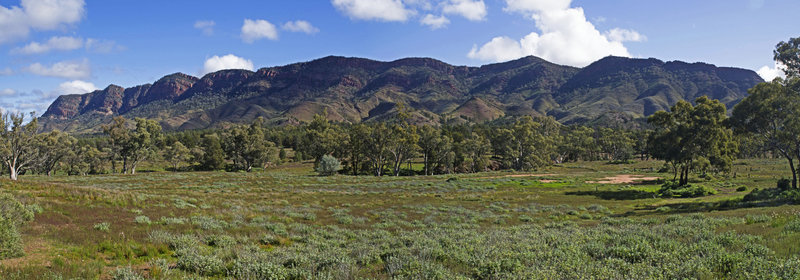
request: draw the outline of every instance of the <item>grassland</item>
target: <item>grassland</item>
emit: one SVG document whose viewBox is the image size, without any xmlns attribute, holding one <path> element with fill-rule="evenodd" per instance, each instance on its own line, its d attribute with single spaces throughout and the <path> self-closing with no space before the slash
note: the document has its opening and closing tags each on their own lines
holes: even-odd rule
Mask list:
<svg viewBox="0 0 800 280">
<path fill-rule="evenodd" d="M 203 172 L 179 173 L 155 171 L 135 175 L 61 176 L 24 176 L 20 182 L 0 181 L 0 192 L 13 194 L 26 205 L 38 205 L 43 211 L 21 229 L 26 256 L 0 261 L 0 279 L 227 279 L 578 279 L 676 279 L 797 279 L 800 275 L 800 206 L 777 202 L 746 202 L 741 199 L 754 188 L 773 188 L 777 179 L 789 174 L 782 160 L 748 160 L 738 162 L 730 176 L 695 182 L 716 188 L 718 194 L 700 198 L 658 198 L 659 180 L 622 184 L 586 183 L 620 175 L 668 178 L 669 174 L 656 172 L 663 163 L 656 160 L 617 165 L 600 162 L 570 163 L 528 173 L 495 172 L 457 175 L 398 177 L 345 176 L 317 177 L 309 164 L 288 164 L 270 170 L 247 173 Z"/>
</svg>

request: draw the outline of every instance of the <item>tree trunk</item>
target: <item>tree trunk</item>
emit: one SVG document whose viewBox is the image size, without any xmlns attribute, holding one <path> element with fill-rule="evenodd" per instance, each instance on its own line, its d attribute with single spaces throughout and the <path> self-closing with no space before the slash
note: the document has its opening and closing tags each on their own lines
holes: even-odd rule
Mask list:
<svg viewBox="0 0 800 280">
<path fill-rule="evenodd" d="M 10 165 L 9 164 L 10 178 L 11 180 L 16 181 L 18 179 L 17 176 L 17 172 L 16 168 Z"/>
<path fill-rule="evenodd" d="M 789 161 L 789 165 L 792 172 L 793 179 L 792 180 L 792 188 L 797 188 L 798 179 L 797 176 L 797 171 L 795 168 L 794 163 L 792 158 L 787 157 L 788 161 Z"/>
<path fill-rule="evenodd" d="M 430 175 L 428 173 L 429 168 L 428 163 L 428 153 L 424 153 L 423 158 L 424 156 L 424 171 L 426 176 Z"/>
</svg>

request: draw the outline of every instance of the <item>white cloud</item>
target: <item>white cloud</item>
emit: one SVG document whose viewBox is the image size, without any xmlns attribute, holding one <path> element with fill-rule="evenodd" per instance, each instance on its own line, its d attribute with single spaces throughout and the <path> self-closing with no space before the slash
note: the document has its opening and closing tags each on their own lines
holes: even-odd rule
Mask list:
<svg viewBox="0 0 800 280">
<path fill-rule="evenodd" d="M 265 38 L 272 40 L 278 40 L 278 31 L 275 25 L 265 20 L 255 20 L 245 19 L 243 25 L 241 29 L 241 36 L 244 42 L 248 43 L 252 43 L 257 40 Z"/>
<path fill-rule="evenodd" d="M 779 64 L 776 62 L 773 67 L 768 66 L 764 66 L 757 70 L 756 72 L 766 81 L 771 81 L 778 77 L 783 78 L 785 78 L 785 74 L 783 71 L 784 66 Z"/>
<path fill-rule="evenodd" d="M 564 10 L 568 9 L 572 0 L 506 0 L 506 8 L 503 9 L 508 12 L 519 12 L 525 14 L 540 12 L 555 11 Z"/>
<path fill-rule="evenodd" d="M 48 67 L 39 63 L 32 64 L 26 68 L 27 71 L 36 75 L 54 77 L 73 79 L 84 79 L 91 76 L 91 70 L 88 59 L 84 59 L 80 61 L 64 61 L 58 62 Z"/>
<path fill-rule="evenodd" d="M 81 38 L 70 37 L 66 36 L 61 37 L 55 36 L 57 37 L 52 37 L 47 41 L 43 43 L 36 42 L 32 42 L 22 47 L 16 48 L 11 50 L 11 53 L 16 54 L 24 54 L 28 55 L 33 54 L 41 54 L 53 51 L 66 51 L 78 49 L 84 47 L 84 40 Z"/>
<path fill-rule="evenodd" d="M 214 31 L 214 28 L 216 24 L 214 21 L 205 21 L 199 20 L 194 23 L 194 28 L 200 30 L 201 30 L 204 35 L 209 36 L 213 35 Z"/>
<path fill-rule="evenodd" d="M 444 4 L 442 11 L 446 14 L 455 14 L 460 15 L 471 21 L 480 21 L 485 19 L 487 14 L 487 8 L 483 0 L 474 1 L 472 0 L 451 0 Z"/>
<path fill-rule="evenodd" d="M 310 23 L 307 21 L 302 20 L 298 20 L 296 21 L 290 21 L 285 23 L 282 27 L 285 30 L 293 32 L 302 32 L 308 34 L 313 34 L 319 32 L 319 29 L 315 27 Z"/>
<path fill-rule="evenodd" d="M 643 35 L 635 31 L 631 30 L 618 28 L 615 28 L 606 32 L 605 31 L 605 35 L 609 40 L 617 42 L 624 42 L 628 41 L 635 42 L 642 42 L 647 40 L 646 36 Z"/>
<path fill-rule="evenodd" d="M 534 55 L 555 63 L 581 67 L 608 55 L 623 56 L 627 57 L 631 56 L 621 41 L 644 40 L 644 36 L 634 31 L 620 29 L 604 34 L 597 30 L 594 25 L 587 20 L 582 8 L 569 8 L 571 0 L 506 0 L 507 6 L 504 10 L 508 12 L 521 13 L 533 19 L 540 33 L 532 32 L 518 41 L 504 36 L 496 37 L 480 47 L 474 46 L 468 54 L 469 58 L 488 61 L 505 61 L 529 55 Z M 612 32 L 615 38 L 610 38 Z"/>
<path fill-rule="evenodd" d="M 58 95 L 81 94 L 88 93 L 99 89 L 92 83 L 80 80 L 75 80 L 61 83 L 58 87 L 54 92 Z"/>
<path fill-rule="evenodd" d="M 126 49 L 124 46 L 118 45 L 115 41 L 109 40 L 93 39 L 89 38 L 91 39 L 87 39 L 85 45 L 87 50 L 92 52 L 99 53 L 109 53 L 117 51 L 122 51 Z"/>
<path fill-rule="evenodd" d="M 85 16 L 85 4 L 84 0 L 22 0 L 19 6 L 14 6 L 8 7 L 0 6 L 0 44 L 14 41 L 26 38 L 29 34 L 31 30 L 53 30 L 61 28 L 66 25 L 77 23 Z"/>
<path fill-rule="evenodd" d="M 16 95 L 17 91 L 16 91 L 12 89 L 7 88 L 7 89 L 0 90 L 0 96 L 11 96 Z"/>
<path fill-rule="evenodd" d="M 14 73 L 12 69 L 7 67 L 3 69 L 0 69 L 0 76 L 8 76 L 13 74 Z"/>
<path fill-rule="evenodd" d="M 214 56 L 206 60 L 204 64 L 203 71 L 203 75 L 221 70 L 230 69 L 245 69 L 250 71 L 254 70 L 254 65 L 252 61 L 247 59 L 236 56 L 232 54 L 229 54 L 221 57 L 219 56 Z"/>
<path fill-rule="evenodd" d="M 401 0 L 331 0 L 332 3 L 336 9 L 354 19 L 362 20 L 393 21 L 405 22 L 411 16 L 416 12 L 407 8 Z"/>
<path fill-rule="evenodd" d="M 438 17 L 431 14 L 427 14 L 420 20 L 420 24 L 429 26 L 432 30 L 438 29 L 447 26 L 450 22 L 448 18 L 444 16 L 438 16 Z"/>
</svg>

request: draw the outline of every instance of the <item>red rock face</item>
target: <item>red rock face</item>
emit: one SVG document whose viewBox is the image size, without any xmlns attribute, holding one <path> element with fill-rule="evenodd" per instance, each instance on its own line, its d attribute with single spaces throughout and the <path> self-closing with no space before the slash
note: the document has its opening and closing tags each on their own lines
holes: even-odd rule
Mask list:
<svg viewBox="0 0 800 280">
<path fill-rule="evenodd" d="M 196 83 L 199 80 L 195 77 L 180 73 L 176 73 L 168 76 L 166 76 L 154 83 L 139 100 L 138 104 L 145 104 L 153 101 L 162 100 L 173 100 L 179 97 Z"/>
<path fill-rule="evenodd" d="M 106 115 L 115 114 L 122 105 L 122 99 L 124 88 L 115 85 L 111 85 L 103 90 L 94 92 L 88 100 L 86 106 L 81 111 L 81 113 L 85 113 L 89 111 L 94 111 Z"/>
</svg>

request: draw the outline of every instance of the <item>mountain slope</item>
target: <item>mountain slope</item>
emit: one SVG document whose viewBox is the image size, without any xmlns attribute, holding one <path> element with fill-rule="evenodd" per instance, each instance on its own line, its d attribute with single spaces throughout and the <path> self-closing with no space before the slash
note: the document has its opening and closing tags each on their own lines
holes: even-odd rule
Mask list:
<svg viewBox="0 0 800 280">
<path fill-rule="evenodd" d="M 126 89 L 115 85 L 88 94 L 60 96 L 41 118 L 45 130 L 58 129 L 81 133 L 98 132 L 100 125 L 116 115 L 157 119 L 168 129 L 197 129 L 250 121 L 261 116 L 274 123 L 298 123 L 326 111 L 330 119 L 352 122 L 384 120 L 394 113 L 396 104 L 403 103 L 410 109 L 413 120 L 422 123 L 436 123 L 444 120 L 482 122 L 505 116 L 538 114 L 551 115 L 566 123 L 591 121 L 609 112 L 626 114 L 633 118 L 642 117 L 667 108 L 679 100 L 691 100 L 702 95 L 708 95 L 732 106 L 746 95 L 746 90 L 762 80 L 755 72 L 749 70 L 717 67 L 703 63 L 665 62 L 654 59 L 604 58 L 582 69 L 554 64 L 535 57 L 525 57 L 517 60 L 478 67 L 454 66 L 431 58 L 406 58 L 386 63 L 367 59 L 330 56 L 313 61 L 260 69 L 254 72 L 245 70 L 223 70 L 198 78 L 179 73 L 168 75 L 153 83 Z"/>
</svg>

